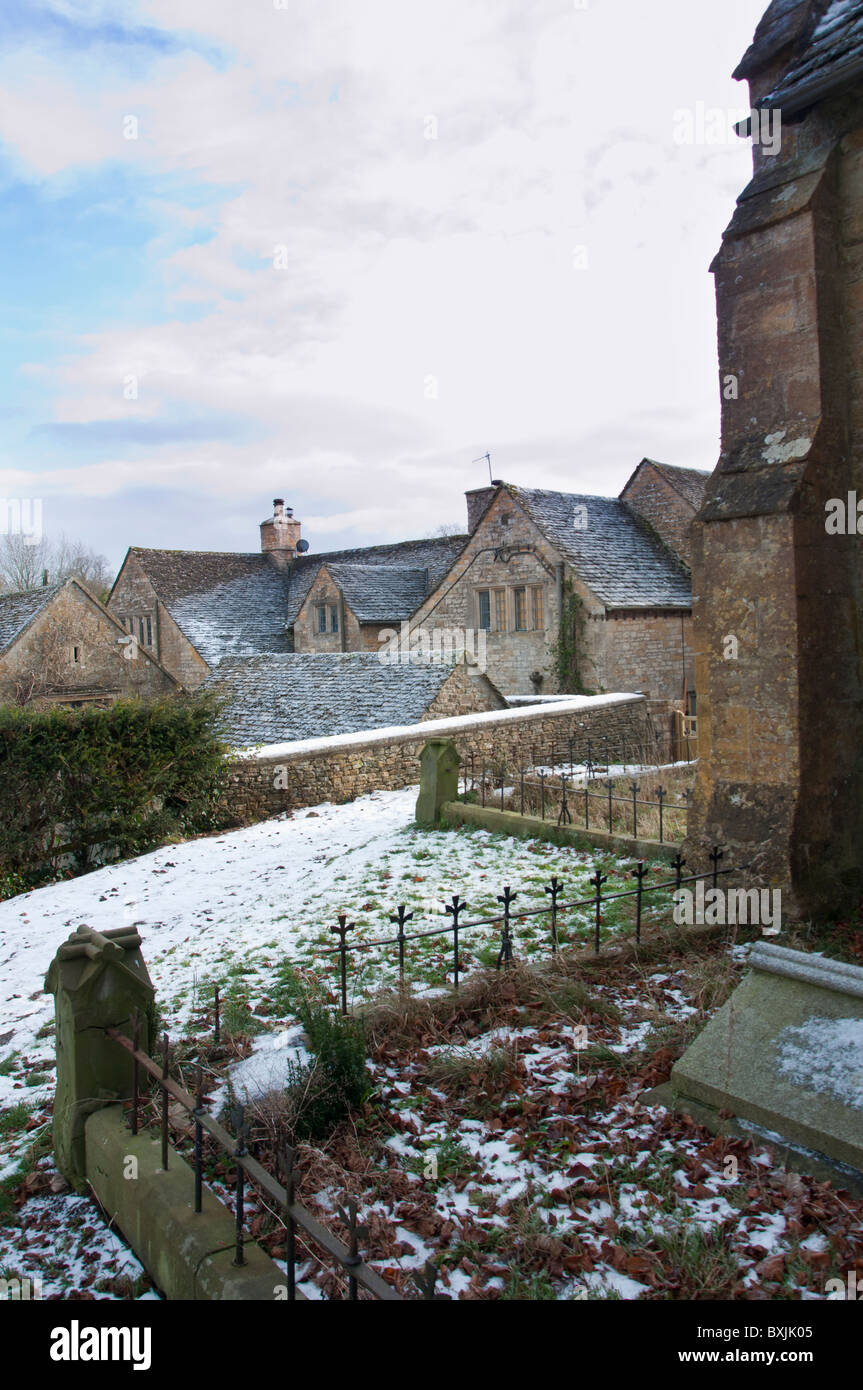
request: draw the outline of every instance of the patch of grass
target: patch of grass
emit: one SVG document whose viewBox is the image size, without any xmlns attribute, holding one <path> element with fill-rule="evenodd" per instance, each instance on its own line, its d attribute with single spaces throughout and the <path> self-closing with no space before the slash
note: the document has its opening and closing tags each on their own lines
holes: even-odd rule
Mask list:
<svg viewBox="0 0 863 1390">
<path fill-rule="evenodd" d="M 4 1137 L 19 1130 L 23 1130 L 31 1114 L 31 1107 L 22 1101 L 7 1109 L 0 1112 L 0 1137 Z"/>
<path fill-rule="evenodd" d="M 429 1159 L 434 1158 L 437 1171 L 437 1182 L 447 1182 L 469 1174 L 475 1170 L 475 1159 L 453 1133 L 449 1132 L 440 1141 L 427 1141 L 423 1154 L 408 1161 L 407 1168 L 421 1177 L 425 1177 Z"/>
<path fill-rule="evenodd" d="M 10 1076 L 19 1068 L 20 1062 L 20 1053 L 12 1053 L 0 1063 L 0 1076 Z"/>
<path fill-rule="evenodd" d="M 508 1276 L 503 1293 L 504 1300 L 531 1301 L 556 1301 L 557 1296 L 550 1278 L 546 1273 L 540 1272 L 526 1275 L 517 1270 L 513 1270 Z"/>
<path fill-rule="evenodd" d="M 681 1300 L 730 1299 L 739 1278 L 738 1260 L 718 1229 L 704 1231 L 694 1227 L 681 1226 L 673 1232 L 654 1235 L 649 1243 L 659 1252 L 658 1272 L 663 1281 L 668 1297 Z"/>
<path fill-rule="evenodd" d="M 435 1056 L 429 1063 L 428 1075 L 431 1082 L 445 1090 L 460 1091 L 470 1088 L 498 1090 L 505 1084 L 509 1084 L 517 1068 L 517 1050 L 513 1044 L 492 1047 L 479 1054 L 472 1054 L 456 1047 Z"/>
</svg>

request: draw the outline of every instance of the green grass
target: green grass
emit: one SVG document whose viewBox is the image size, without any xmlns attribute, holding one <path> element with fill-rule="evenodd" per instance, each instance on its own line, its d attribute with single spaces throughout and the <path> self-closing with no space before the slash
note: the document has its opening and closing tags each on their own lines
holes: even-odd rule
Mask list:
<svg viewBox="0 0 863 1390">
<path fill-rule="evenodd" d="M 4 1137 L 24 1128 L 32 1113 L 31 1107 L 22 1101 L 7 1109 L 0 1112 L 0 1137 Z"/>
</svg>

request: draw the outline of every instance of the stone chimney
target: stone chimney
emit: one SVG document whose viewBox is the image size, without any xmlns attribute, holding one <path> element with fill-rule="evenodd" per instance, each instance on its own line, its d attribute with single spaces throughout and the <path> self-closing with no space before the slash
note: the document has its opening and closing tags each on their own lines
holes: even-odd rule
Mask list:
<svg viewBox="0 0 863 1390">
<path fill-rule="evenodd" d="M 276 498 L 273 503 L 273 516 L 260 524 L 262 553 L 271 553 L 280 565 L 286 565 L 296 557 L 298 544 L 301 536 L 301 523 L 293 518 L 293 509 L 285 506 L 284 499 Z"/>
<path fill-rule="evenodd" d="M 465 492 L 467 506 L 468 532 L 472 536 L 479 523 L 492 501 L 499 487 L 504 486 L 500 480 L 494 480 L 490 486 Z"/>
</svg>

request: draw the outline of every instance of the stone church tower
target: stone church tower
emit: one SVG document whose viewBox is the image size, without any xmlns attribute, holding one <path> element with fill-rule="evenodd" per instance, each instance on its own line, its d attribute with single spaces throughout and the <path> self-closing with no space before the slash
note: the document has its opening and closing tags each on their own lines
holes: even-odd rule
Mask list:
<svg viewBox="0 0 863 1390">
<path fill-rule="evenodd" d="M 686 850 L 690 867 L 701 866 L 710 843 L 725 844 L 729 863 L 751 862 L 760 881 L 784 887 L 784 913 L 823 916 L 856 905 L 863 890 L 863 605 L 863 518 L 857 535 L 855 498 L 847 535 L 826 524 L 850 493 L 863 494 L 863 0 L 773 0 L 734 76 L 749 81 L 753 120 L 754 177 L 741 196 L 712 268 L 716 284 L 722 413 L 721 454 L 693 531 L 694 628 L 701 765 Z"/>
</svg>

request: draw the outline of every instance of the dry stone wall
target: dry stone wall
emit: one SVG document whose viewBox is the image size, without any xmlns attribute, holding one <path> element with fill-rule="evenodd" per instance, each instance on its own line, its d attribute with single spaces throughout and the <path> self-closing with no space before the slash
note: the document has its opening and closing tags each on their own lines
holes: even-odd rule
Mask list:
<svg viewBox="0 0 863 1390">
<path fill-rule="evenodd" d="M 529 761 L 533 752 L 571 739 L 620 742 L 652 752 L 656 742 L 646 700 L 637 694 L 606 697 L 579 697 L 550 704 L 448 719 L 431 718 L 418 725 L 281 745 L 235 762 L 224 804 L 235 824 L 251 823 L 295 809 L 327 802 L 345 802 L 372 791 L 398 789 L 419 783 L 419 759 L 426 741 L 433 736 L 451 738 L 463 759 L 472 751 L 481 757 L 504 760 L 514 766 Z"/>
</svg>

